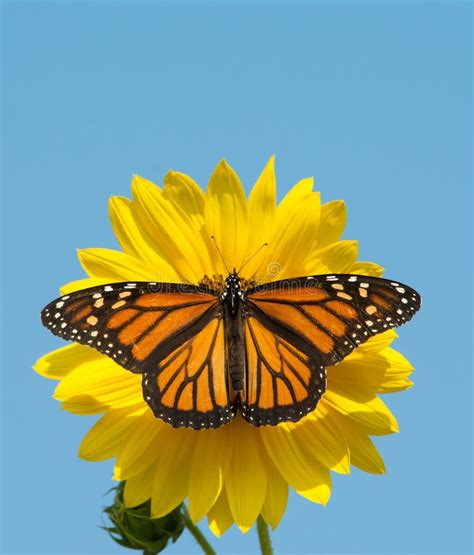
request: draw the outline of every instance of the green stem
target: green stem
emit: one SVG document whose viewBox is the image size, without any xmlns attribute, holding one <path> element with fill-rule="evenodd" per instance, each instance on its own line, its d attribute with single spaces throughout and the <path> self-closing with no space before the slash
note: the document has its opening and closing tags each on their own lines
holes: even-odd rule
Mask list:
<svg viewBox="0 0 474 555">
<path fill-rule="evenodd" d="M 260 546 L 260 548 L 262 555 L 273 555 L 273 551 L 270 538 L 269 529 L 267 524 L 260 515 L 257 520 L 257 528 Z"/>
<path fill-rule="evenodd" d="M 193 523 L 191 519 L 188 511 L 185 505 L 183 503 L 182 508 L 182 512 L 185 524 L 186 527 L 193 536 L 202 549 L 206 555 L 216 555 L 216 553 L 212 547 L 208 542 L 199 528 Z"/>
</svg>

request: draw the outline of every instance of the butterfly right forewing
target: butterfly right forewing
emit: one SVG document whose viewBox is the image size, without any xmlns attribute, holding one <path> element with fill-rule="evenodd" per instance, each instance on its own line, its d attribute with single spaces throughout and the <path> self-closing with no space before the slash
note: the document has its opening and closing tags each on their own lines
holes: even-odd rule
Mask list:
<svg viewBox="0 0 474 555">
<path fill-rule="evenodd" d="M 325 366 L 337 364 L 357 347 L 373 336 L 409 321 L 420 307 L 421 299 L 418 293 L 407 285 L 380 278 L 343 274 L 338 275 L 320 275 L 284 280 L 256 287 L 247 294 L 248 311 L 276 332 L 288 337 L 290 341 L 300 345 L 302 350 L 315 357 L 318 362 Z"/>
</svg>

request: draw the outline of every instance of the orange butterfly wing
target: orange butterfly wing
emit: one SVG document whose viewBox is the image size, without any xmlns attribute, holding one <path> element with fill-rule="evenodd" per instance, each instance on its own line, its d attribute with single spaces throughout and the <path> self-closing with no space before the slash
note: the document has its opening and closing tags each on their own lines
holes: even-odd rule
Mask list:
<svg viewBox="0 0 474 555">
<path fill-rule="evenodd" d="M 207 288 L 188 285 L 139 282 L 135 283 L 118 283 L 86 289 L 57 299 L 45 307 L 41 314 L 43 324 L 56 335 L 94 348 L 110 357 L 126 369 L 143 375 L 143 395 L 155 415 L 177 427 L 192 427 L 196 429 L 219 426 L 231 420 L 235 414 L 235 403 L 230 400 L 231 396 L 225 369 L 225 355 L 222 310 L 216 292 Z"/>
<path fill-rule="evenodd" d="M 326 387 L 326 366 L 335 365 L 372 336 L 407 322 L 419 308 L 421 303 L 419 294 L 408 286 L 380 278 L 350 275 L 322 275 L 284 280 L 253 288 L 246 295 L 246 328 L 247 386 L 242 404 L 243 416 L 254 425 L 275 424 L 282 421 L 296 421 L 315 408 Z"/>
<path fill-rule="evenodd" d="M 237 408 L 231 390 L 228 374 L 225 370 L 224 322 L 220 317 L 210 321 L 204 328 L 161 361 L 157 367 L 145 373 L 143 381 L 143 394 L 156 416 L 177 427 L 190 427 L 195 429 L 214 428 L 227 423 L 235 416 Z"/>
<path fill-rule="evenodd" d="M 166 357 L 180 345 L 200 331 L 214 318 L 219 317 L 221 309 L 215 292 L 199 287 L 177 284 L 136 283 L 118 283 L 86 289 L 59 298 L 47 305 L 41 314 L 43 324 L 56 335 L 92 347 L 114 359 L 118 364 L 133 372 L 142 373 Z"/>
<path fill-rule="evenodd" d="M 318 364 L 317 360 L 304 352 L 281 334 L 269 329 L 257 316 L 249 315 L 245 321 L 246 377 L 241 403 L 241 411 L 244 418 L 254 426 L 273 425 L 286 421 L 297 421 L 315 408 L 319 399 L 326 389 L 326 372 L 324 367 Z"/>
</svg>

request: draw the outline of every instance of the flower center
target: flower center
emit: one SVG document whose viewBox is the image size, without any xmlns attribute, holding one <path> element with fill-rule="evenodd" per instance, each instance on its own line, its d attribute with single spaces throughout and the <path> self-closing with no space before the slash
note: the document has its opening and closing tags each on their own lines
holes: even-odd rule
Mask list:
<svg viewBox="0 0 474 555">
<path fill-rule="evenodd" d="M 221 274 L 213 274 L 212 276 L 204 275 L 202 279 L 198 283 L 199 286 L 204 286 L 219 292 L 225 291 L 224 290 L 226 282 L 226 278 Z M 251 280 L 239 276 L 240 278 L 240 289 L 244 291 L 259 284 L 255 280 Z"/>
</svg>

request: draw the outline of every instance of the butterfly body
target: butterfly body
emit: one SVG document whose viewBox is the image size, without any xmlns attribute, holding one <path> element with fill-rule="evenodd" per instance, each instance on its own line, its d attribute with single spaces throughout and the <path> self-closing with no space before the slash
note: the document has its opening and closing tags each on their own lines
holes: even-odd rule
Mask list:
<svg viewBox="0 0 474 555">
<path fill-rule="evenodd" d="M 227 371 L 230 377 L 232 388 L 235 393 L 240 395 L 243 389 L 243 384 L 245 365 L 245 348 L 244 317 L 245 295 L 240 286 L 240 279 L 235 270 L 227 278 L 225 282 L 225 288 L 223 292 L 220 296 L 220 301 L 223 306 L 223 314 L 225 334 L 225 347 L 227 367 Z"/>
<path fill-rule="evenodd" d="M 214 428 L 230 422 L 238 412 L 251 424 L 259 426 L 299 420 L 315 408 L 326 389 L 326 367 L 336 365 L 361 344 L 375 335 L 407 322 L 420 307 L 421 297 L 409 286 L 380 278 L 346 274 L 306 276 L 258 285 L 243 281 L 234 270 L 223 282 L 223 286 L 146 282 L 114 283 L 75 292 L 57 299 L 46 306 L 41 315 L 43 324 L 56 335 L 94 348 L 128 370 L 142 375 L 143 397 L 155 415 L 175 427 Z"/>
</svg>

